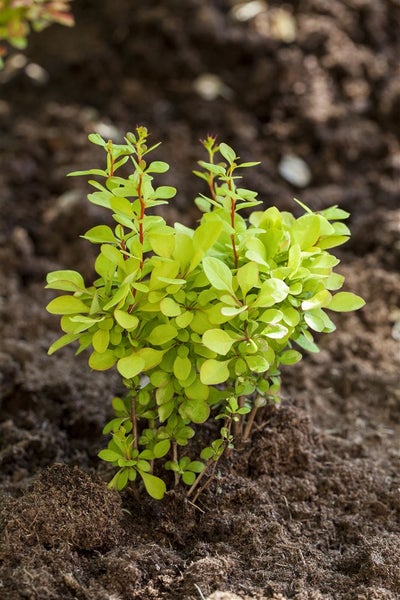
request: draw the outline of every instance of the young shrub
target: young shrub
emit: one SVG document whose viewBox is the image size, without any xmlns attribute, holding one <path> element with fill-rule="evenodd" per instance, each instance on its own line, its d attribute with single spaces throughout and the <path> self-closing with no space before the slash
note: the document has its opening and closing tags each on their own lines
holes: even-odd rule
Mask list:
<svg viewBox="0 0 400 600">
<path fill-rule="evenodd" d="M 70 12 L 69 0 L 0 0 L 0 69 L 2 66 L 2 59 L 7 53 L 7 44 L 19 49 L 25 49 L 27 44 L 27 37 L 31 29 L 35 31 L 40 31 L 52 23 L 59 23 L 63 25 L 70 26 L 74 25 L 74 19 Z"/>
<path fill-rule="evenodd" d="M 99 452 L 100 458 L 113 464 L 117 470 L 109 486 L 120 490 L 139 477 L 150 495 L 161 500 L 167 488 L 161 473 L 171 471 L 175 484 L 182 480 L 189 488 L 188 494 L 195 500 L 206 484 L 199 486 L 206 473 L 211 477 L 224 451 L 249 438 L 255 415 L 270 402 L 279 402 L 280 366 L 294 364 L 302 358 L 301 351 L 318 352 L 312 332 L 330 333 L 336 328 L 327 312 L 357 310 L 365 301 L 351 292 L 338 292 L 345 278 L 332 270 L 340 262 L 328 250 L 345 242 L 351 233 L 343 221 L 349 214 L 335 206 L 315 214 L 300 202 L 305 212 L 299 219 L 274 207 L 263 209 L 254 191 L 239 187 L 238 169 L 251 167 L 259 163 L 241 163 L 232 148 L 209 137 L 203 142 L 207 157 L 196 174 L 207 183 L 208 193 L 195 199 L 204 214 L 195 230 L 178 223 L 173 227 L 149 210 L 171 200 L 177 192 L 172 186 L 155 186 L 154 177 L 170 168 L 165 162 L 148 160 L 147 129 L 139 126 L 135 133 L 127 133 L 124 145 L 104 141 L 98 133 L 88 139 L 106 150 L 106 168 L 72 173 L 97 177 L 88 181 L 95 191 L 87 196 L 90 202 L 110 210 L 116 226 L 96 225 L 82 237 L 100 247 L 94 266 L 98 277 L 88 287 L 77 271 L 65 270 L 48 273 L 46 287 L 67 292 L 48 303 L 47 311 L 60 316 L 63 335 L 48 349 L 50 354 L 72 342 L 79 343 L 77 354 L 90 348 L 89 365 L 94 370 L 118 369 L 127 390 L 125 397 L 112 400 L 115 416 L 104 428 L 104 433 L 112 435 L 107 448 Z M 198 428 L 211 418 L 221 423 L 218 437 L 202 450 L 199 460 L 194 457 L 189 445 Z M 128 162 L 133 168 L 128 178 L 117 175 L 118 169 Z M 255 209 L 247 220 L 240 214 L 243 209 Z"/>
</svg>

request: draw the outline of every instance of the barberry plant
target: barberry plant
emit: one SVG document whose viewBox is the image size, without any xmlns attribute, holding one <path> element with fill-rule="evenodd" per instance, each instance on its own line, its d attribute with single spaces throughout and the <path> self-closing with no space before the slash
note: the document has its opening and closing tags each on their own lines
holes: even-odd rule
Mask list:
<svg viewBox="0 0 400 600">
<path fill-rule="evenodd" d="M 21 50 L 26 48 L 27 44 L 27 38 L 31 30 L 38 31 L 42 30 L 52 23 L 59 23 L 63 25 L 70 26 L 74 25 L 74 20 L 70 10 L 70 0 L 0 0 L 0 69 L 2 66 L 2 59 L 7 53 L 7 44 Z"/>
<path fill-rule="evenodd" d="M 100 248 L 94 266 L 98 278 L 88 286 L 80 273 L 69 269 L 48 273 L 46 287 L 67 292 L 51 301 L 46 310 L 61 317 L 62 336 L 50 346 L 49 355 L 70 343 L 79 343 L 77 354 L 89 348 L 89 366 L 95 370 L 117 369 L 126 388 L 126 396 L 113 398 L 114 418 L 103 428 L 111 441 L 98 455 L 117 469 L 109 485 L 119 490 L 139 478 L 151 496 L 161 500 L 166 490 L 165 480 L 188 485 L 188 496 L 195 500 L 210 480 L 222 455 L 250 437 L 255 417 L 269 403 L 279 402 L 280 365 L 291 365 L 302 359 L 301 351 L 318 352 L 312 332 L 329 333 L 336 329 L 327 311 L 353 311 L 365 305 L 363 299 L 350 292 L 338 292 L 345 278 L 333 271 L 339 260 L 328 251 L 348 240 L 350 233 L 343 221 L 349 214 L 336 206 L 315 213 L 299 202 L 305 213 L 298 218 L 275 207 L 263 208 L 255 192 L 240 186 L 239 170 L 259 163 L 242 162 L 231 147 L 209 136 L 202 142 L 207 156 L 196 173 L 206 184 L 207 194 L 200 194 L 195 202 L 205 212 L 195 230 L 176 222 L 173 228 L 151 210 L 175 197 L 176 188 L 153 183 L 156 176 L 169 170 L 168 163 L 147 158 L 155 146 L 149 148 L 147 128 L 138 127 L 134 133 L 127 133 L 124 144 L 116 144 L 92 133 L 89 140 L 105 149 L 106 168 L 70 173 L 92 177 L 89 182 L 95 191 L 87 196 L 89 201 L 111 211 L 115 226 L 100 224 L 89 230 L 83 237 Z M 212 419 L 219 423 L 215 439 L 195 458 L 191 442 L 201 425 Z M 131 167 L 128 177 L 119 176 L 119 169 L 128 162 Z M 252 211 L 247 219 L 242 215 L 242 210 Z"/>
</svg>

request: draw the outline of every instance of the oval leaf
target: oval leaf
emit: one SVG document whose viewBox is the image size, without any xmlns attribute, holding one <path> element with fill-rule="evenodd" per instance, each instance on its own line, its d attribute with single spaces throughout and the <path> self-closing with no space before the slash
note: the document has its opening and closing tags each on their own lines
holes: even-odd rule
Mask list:
<svg viewBox="0 0 400 600">
<path fill-rule="evenodd" d="M 137 470 L 142 478 L 145 487 L 148 494 L 155 499 L 160 500 L 163 498 L 166 491 L 166 486 L 163 480 L 155 476 L 140 470 Z"/>
<path fill-rule="evenodd" d="M 105 352 L 99 353 L 94 351 L 89 358 L 88 363 L 91 368 L 95 370 L 106 370 L 112 367 L 116 362 L 116 358 L 112 350 L 106 350 Z"/>
<path fill-rule="evenodd" d="M 117 366 L 118 371 L 124 378 L 129 379 L 133 378 L 140 373 L 144 369 L 145 363 L 143 359 L 135 354 L 129 355 L 129 356 L 122 358 L 118 361 Z"/>
<path fill-rule="evenodd" d="M 64 295 L 54 299 L 48 304 L 46 308 L 49 313 L 54 314 L 66 314 L 89 313 L 89 307 L 83 302 L 80 299 L 73 296 Z"/>
<path fill-rule="evenodd" d="M 231 271 L 227 265 L 220 260 L 214 257 L 205 257 L 202 262 L 203 262 L 204 271 L 208 279 L 212 286 L 219 290 L 229 291 L 229 292 L 233 293 L 232 282 L 232 275 Z"/>
<path fill-rule="evenodd" d="M 115 319 L 119 325 L 128 331 L 133 331 L 137 326 L 140 320 L 136 316 L 128 313 L 128 312 L 117 309 L 114 312 Z"/>
<path fill-rule="evenodd" d="M 200 369 L 200 379 L 203 384 L 208 385 L 214 385 L 222 383 L 226 381 L 229 377 L 229 372 L 228 365 L 229 361 L 218 361 L 214 359 L 207 359 L 202 365 Z"/>
<path fill-rule="evenodd" d="M 340 292 L 335 294 L 327 308 L 336 312 L 344 312 L 357 310 L 361 308 L 365 305 L 364 299 L 357 295 L 353 293 L 349 292 Z"/>
<path fill-rule="evenodd" d="M 219 329 L 210 329 L 203 334 L 202 341 L 205 346 L 218 354 L 225 355 L 228 353 L 232 346 L 235 341 L 226 331 Z"/>
</svg>

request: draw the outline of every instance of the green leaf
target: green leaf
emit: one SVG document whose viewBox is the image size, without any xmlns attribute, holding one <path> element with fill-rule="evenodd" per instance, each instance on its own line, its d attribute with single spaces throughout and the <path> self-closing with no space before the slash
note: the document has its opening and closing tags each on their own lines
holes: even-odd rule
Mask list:
<svg viewBox="0 0 400 600">
<path fill-rule="evenodd" d="M 229 352 L 231 348 L 235 341 L 227 332 L 221 329 L 215 329 L 211 329 L 205 332 L 202 337 L 202 341 L 205 346 L 218 354 L 225 355 Z"/>
<path fill-rule="evenodd" d="M 263 356 L 257 355 L 252 355 L 247 357 L 246 355 L 245 360 L 250 370 L 257 373 L 263 373 L 267 372 L 270 366 L 268 362 Z"/>
<path fill-rule="evenodd" d="M 192 321 L 194 316 L 193 312 L 187 311 L 186 311 L 176 317 L 175 321 L 177 326 L 182 329 L 187 327 Z"/>
<path fill-rule="evenodd" d="M 114 246 L 107 244 L 103 244 L 101 247 L 101 254 L 105 256 L 110 262 L 116 266 L 124 267 L 124 257 L 122 253 Z"/>
<path fill-rule="evenodd" d="M 114 306 L 120 303 L 124 302 L 130 291 L 129 285 L 125 284 L 120 286 L 115 293 L 109 301 L 103 307 L 103 311 L 107 311 Z"/>
<path fill-rule="evenodd" d="M 156 458 L 160 458 L 166 455 L 169 451 L 171 444 L 170 440 L 169 439 L 165 439 L 160 441 L 155 444 L 153 449 L 154 457 Z"/>
<path fill-rule="evenodd" d="M 112 198 L 112 194 L 106 190 L 102 191 L 99 191 L 92 193 L 87 196 L 88 200 L 93 204 L 107 208 L 110 208 L 111 206 L 110 202 Z M 88 182 L 93 184 L 95 183 L 93 182 Z"/>
<path fill-rule="evenodd" d="M 165 351 L 158 350 L 150 348 L 143 348 L 135 352 L 137 356 L 143 359 L 144 363 L 144 370 L 148 370 L 158 365 L 161 361 L 164 355 Z"/>
<path fill-rule="evenodd" d="M 166 491 L 166 487 L 165 482 L 161 479 L 155 476 L 145 472 L 138 469 L 139 474 L 142 478 L 144 485 L 148 494 L 155 499 L 160 500 L 163 498 Z"/>
<path fill-rule="evenodd" d="M 228 365 L 230 361 L 218 361 L 214 359 L 208 359 L 201 365 L 200 372 L 200 379 L 203 384 L 208 385 L 214 385 L 222 383 L 226 381 L 229 377 L 229 370 Z"/>
<path fill-rule="evenodd" d="M 114 191 L 114 195 L 110 199 L 110 207 L 117 215 L 121 215 L 128 218 L 128 219 L 132 219 L 133 215 L 133 211 L 132 204 L 129 200 L 121 195 L 127 190 L 121 190 L 117 188 Z"/>
<path fill-rule="evenodd" d="M 228 291 L 233 294 L 232 279 L 232 273 L 228 266 L 220 260 L 214 257 L 206 257 L 202 260 L 204 271 L 211 285 L 218 290 Z"/>
<path fill-rule="evenodd" d="M 349 292 L 340 292 L 335 294 L 332 299 L 327 308 L 336 312 L 344 312 L 357 310 L 361 308 L 366 304 L 363 298 L 353 293 Z"/>
<path fill-rule="evenodd" d="M 177 356 L 174 362 L 173 369 L 174 374 L 177 379 L 181 381 L 185 381 L 189 376 L 191 372 L 192 368 L 192 364 L 189 358 L 182 358 Z"/>
<path fill-rule="evenodd" d="M 290 365 L 295 364 L 301 360 L 303 355 L 299 352 L 295 350 L 291 349 L 284 351 L 279 357 L 279 362 L 285 365 Z"/>
<path fill-rule="evenodd" d="M 274 339 L 281 339 L 285 337 L 288 333 L 288 329 L 283 325 L 279 323 L 275 324 L 272 324 L 267 327 L 263 332 L 264 335 L 269 338 Z"/>
<path fill-rule="evenodd" d="M 100 134 L 96 133 L 92 133 L 88 135 L 88 140 L 92 143 L 100 146 L 105 147 L 107 144 Z"/>
<path fill-rule="evenodd" d="M 88 363 L 91 368 L 95 370 L 99 370 L 101 371 L 106 370 L 114 366 L 117 360 L 112 350 L 106 350 L 105 352 L 99 353 L 94 351 L 89 358 Z"/>
<path fill-rule="evenodd" d="M 238 315 L 248 310 L 248 306 L 244 305 L 244 306 L 237 307 L 233 306 L 225 306 L 221 308 L 221 314 L 228 317 L 233 317 Z"/>
<path fill-rule="evenodd" d="M 69 333 L 67 333 L 55 341 L 50 347 L 47 354 L 51 355 L 58 350 L 72 342 L 78 339 L 79 339 L 79 334 Z"/>
<path fill-rule="evenodd" d="M 161 423 L 165 422 L 170 416 L 174 410 L 175 408 L 175 403 L 172 399 L 172 401 L 167 402 L 158 407 L 158 416 Z"/>
<path fill-rule="evenodd" d="M 340 208 L 339 209 L 337 205 L 330 207 L 321 211 L 320 214 L 322 214 L 326 219 L 331 220 L 337 220 L 346 219 L 351 215 L 348 212 Z"/>
<path fill-rule="evenodd" d="M 152 161 L 146 170 L 147 173 L 163 173 L 167 172 L 170 168 L 168 164 L 162 161 Z"/>
<path fill-rule="evenodd" d="M 191 422 L 199 424 L 204 423 L 208 418 L 210 414 L 210 406 L 206 402 L 197 400 L 186 400 L 182 402 L 179 408 L 179 413 L 183 419 L 189 419 Z"/>
<path fill-rule="evenodd" d="M 198 161 L 199 165 L 207 170 L 214 175 L 223 176 L 227 173 L 226 172 L 225 168 L 220 165 L 215 165 L 217 164 L 210 163 L 203 161 Z"/>
<path fill-rule="evenodd" d="M 108 422 L 103 429 L 102 434 L 107 434 L 113 432 L 117 432 L 120 428 L 126 419 L 126 417 L 118 417 L 120 418 L 115 418 Z"/>
<path fill-rule="evenodd" d="M 155 190 L 154 195 L 157 199 L 170 199 L 174 197 L 176 195 L 177 191 L 175 187 L 169 186 L 160 186 Z"/>
<path fill-rule="evenodd" d="M 173 252 L 175 244 L 175 239 L 174 234 L 170 232 L 166 233 L 154 232 L 156 233 L 150 232 L 148 237 L 151 247 L 155 254 L 166 258 L 170 258 Z"/>
<path fill-rule="evenodd" d="M 54 299 L 48 304 L 46 308 L 49 313 L 58 315 L 83 313 L 89 313 L 89 307 L 82 301 L 78 298 L 74 296 L 63 295 Z"/>
<path fill-rule="evenodd" d="M 254 306 L 260 306 L 265 308 L 270 307 L 284 300 L 287 296 L 289 292 L 289 288 L 287 284 L 282 280 L 277 278 L 270 278 L 263 282 L 260 289 L 259 293 L 253 305 Z"/>
<path fill-rule="evenodd" d="M 194 482 L 196 478 L 196 476 L 194 472 L 189 471 L 185 471 L 182 475 L 182 480 L 186 485 L 191 486 Z"/>
<path fill-rule="evenodd" d="M 119 460 L 122 456 L 122 454 L 121 454 L 109 449 L 103 449 L 98 453 L 98 457 L 105 461 L 110 462 L 115 462 Z"/>
<path fill-rule="evenodd" d="M 117 243 L 118 241 L 110 227 L 104 225 L 100 225 L 92 228 L 85 233 L 82 237 L 94 243 L 107 243 L 105 242 Z"/>
<path fill-rule="evenodd" d="M 329 249 L 343 244 L 348 241 L 349 237 L 350 236 L 335 235 L 331 235 L 333 236 L 328 236 L 321 238 L 317 244 L 319 248 L 324 249 Z"/>
<path fill-rule="evenodd" d="M 54 271 L 47 274 L 46 280 L 48 284 L 46 288 L 59 290 L 66 291 L 72 291 L 72 292 L 85 290 L 85 286 L 83 278 L 80 273 L 72 270 L 60 270 L 58 271 Z"/>
<path fill-rule="evenodd" d="M 182 311 L 180 306 L 173 299 L 169 297 L 165 297 L 160 303 L 160 310 L 165 316 L 172 317 L 180 316 Z"/>
<path fill-rule="evenodd" d="M 296 343 L 297 344 L 302 348 L 312 353 L 317 353 L 320 351 L 317 345 L 310 339 L 303 334 L 299 334 L 296 338 L 293 338 Z"/>
<path fill-rule="evenodd" d="M 320 291 L 311 298 L 302 302 L 301 306 L 302 310 L 306 311 L 311 310 L 317 308 L 326 307 L 330 304 L 332 296 L 329 291 L 324 289 Z"/>
<path fill-rule="evenodd" d="M 326 289 L 333 291 L 337 290 L 341 288 L 344 282 L 344 276 L 337 273 L 332 273 L 326 280 L 325 278 L 325 283 Z"/>
<path fill-rule="evenodd" d="M 192 400 L 207 400 L 209 396 L 210 391 L 208 386 L 204 384 L 197 378 L 192 384 L 184 389 L 184 394 L 185 392 L 186 397 Z"/>
<path fill-rule="evenodd" d="M 126 486 L 128 482 L 130 471 L 133 469 L 124 468 L 119 472 L 116 483 L 116 487 L 118 491 L 122 491 Z"/>
<path fill-rule="evenodd" d="M 124 378 L 129 379 L 134 377 L 143 371 L 145 366 L 145 362 L 136 352 L 126 357 L 122 358 L 118 361 L 117 366 L 118 371 Z"/>
<path fill-rule="evenodd" d="M 302 250 L 312 248 L 316 243 L 320 235 L 320 221 L 318 215 L 312 214 L 305 214 L 294 222 L 291 231 L 292 238 L 295 244 L 297 242 Z"/>
<path fill-rule="evenodd" d="M 118 324 L 126 330 L 131 331 L 137 328 L 139 321 L 138 317 L 127 312 L 122 310 L 116 309 L 114 312 L 114 316 Z"/>
<path fill-rule="evenodd" d="M 230 163 L 234 162 L 237 157 L 235 152 L 230 146 L 223 142 L 219 145 L 219 151 L 224 158 Z"/>
<path fill-rule="evenodd" d="M 98 329 L 94 334 L 92 339 L 92 343 L 94 350 L 98 353 L 102 354 L 107 350 L 109 343 L 110 339 L 110 335 L 108 330 Z"/>
<path fill-rule="evenodd" d="M 191 470 L 191 471 L 195 473 L 199 473 L 203 471 L 205 466 L 201 461 L 198 461 L 194 460 L 196 461 L 191 461 L 187 468 Z"/>
<path fill-rule="evenodd" d="M 259 269 L 257 263 L 253 262 L 249 262 L 244 265 L 238 269 L 236 274 L 239 285 L 242 291 L 243 296 L 244 298 L 253 287 L 257 287 L 259 284 Z"/>
<path fill-rule="evenodd" d="M 163 324 L 157 326 L 153 329 L 148 337 L 148 341 L 150 344 L 159 346 L 169 342 L 170 341 L 175 338 L 178 332 L 176 328 L 169 324 Z"/>
</svg>

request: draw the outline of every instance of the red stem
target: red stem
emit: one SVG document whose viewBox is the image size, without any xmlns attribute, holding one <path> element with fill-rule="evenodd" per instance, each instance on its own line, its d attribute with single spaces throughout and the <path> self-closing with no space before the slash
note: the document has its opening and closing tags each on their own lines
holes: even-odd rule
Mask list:
<svg viewBox="0 0 400 600">
<path fill-rule="evenodd" d="M 238 255 L 236 246 L 235 235 L 234 231 L 231 235 L 231 240 L 234 259 L 234 265 L 236 269 L 238 265 Z M 231 209 L 230 214 L 231 220 L 231 224 L 233 231 L 235 228 L 235 200 L 231 199 Z"/>
</svg>

